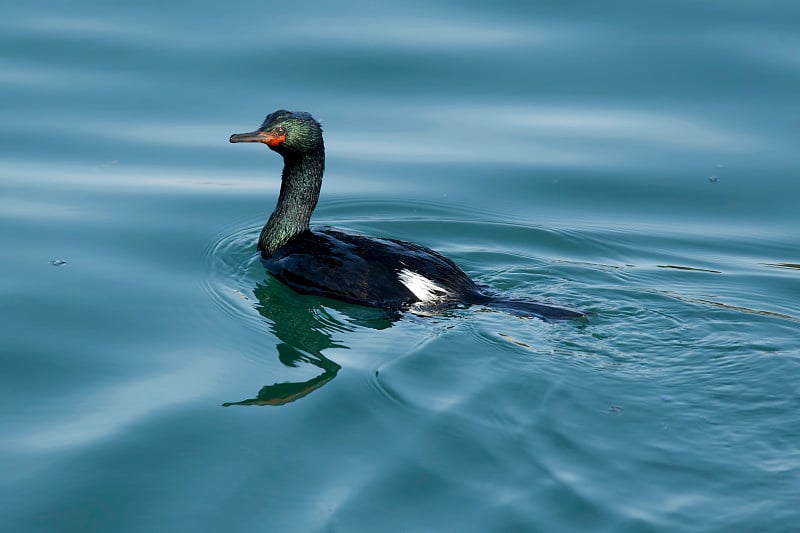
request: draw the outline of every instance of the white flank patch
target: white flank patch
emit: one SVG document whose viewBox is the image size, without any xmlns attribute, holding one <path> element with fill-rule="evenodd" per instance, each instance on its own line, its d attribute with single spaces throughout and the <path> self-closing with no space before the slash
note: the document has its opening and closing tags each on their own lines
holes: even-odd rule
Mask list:
<svg viewBox="0 0 800 533">
<path fill-rule="evenodd" d="M 440 300 L 446 295 L 446 291 L 429 279 L 417 273 L 407 269 L 403 269 L 398 272 L 398 279 L 404 285 L 423 303 Z"/>
</svg>

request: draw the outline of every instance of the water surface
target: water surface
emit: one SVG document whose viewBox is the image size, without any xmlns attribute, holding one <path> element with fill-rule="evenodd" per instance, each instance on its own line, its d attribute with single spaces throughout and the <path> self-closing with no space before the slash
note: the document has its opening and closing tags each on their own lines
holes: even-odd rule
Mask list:
<svg viewBox="0 0 800 533">
<path fill-rule="evenodd" d="M 796 504 L 800 488 L 800 279 L 798 111 L 800 9 L 792 2 L 662 2 L 567 6 L 536 2 L 265 4 L 239 2 L 114 5 L 86 0 L 78 3 L 42 2 L 9 6 L 0 25 L 0 242 L 5 250 L 0 265 L 0 420 L 5 430 L 0 452 L 0 529 L 10 531 L 568 531 L 791 531 L 800 520 Z M 314 222 L 424 244 L 451 257 L 478 281 L 499 291 L 587 310 L 589 321 L 548 324 L 475 308 L 389 322 L 378 311 L 296 294 L 268 277 L 255 252 L 255 239 L 278 194 L 280 159 L 261 146 L 228 144 L 230 133 L 250 130 L 277 107 L 310 111 L 324 123 L 328 157 L 326 179 Z"/>
</svg>

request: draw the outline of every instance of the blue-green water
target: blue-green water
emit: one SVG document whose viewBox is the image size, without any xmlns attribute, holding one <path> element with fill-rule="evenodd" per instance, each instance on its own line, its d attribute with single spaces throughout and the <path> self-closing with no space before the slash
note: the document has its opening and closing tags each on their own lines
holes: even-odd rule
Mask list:
<svg viewBox="0 0 800 533">
<path fill-rule="evenodd" d="M 90 1 L 9 3 L 0 22 L 0 419 L 0 531 L 792 531 L 800 522 L 800 156 L 800 34 L 797 2 L 612 2 L 576 4 L 537 2 L 342 3 L 164 2 L 117 4 Z M 228 144 L 229 134 L 255 128 L 266 113 L 280 107 L 312 112 L 324 123 L 329 165 L 315 222 L 425 244 L 454 258 L 473 278 L 498 290 L 588 310 L 588 323 L 544 323 L 473 308 L 431 318 L 408 317 L 391 324 L 372 310 L 293 293 L 267 276 L 255 253 L 255 237 L 275 202 L 281 161 L 263 146 Z M 287 390 L 299 397 L 278 407 L 274 398 Z"/>
</svg>

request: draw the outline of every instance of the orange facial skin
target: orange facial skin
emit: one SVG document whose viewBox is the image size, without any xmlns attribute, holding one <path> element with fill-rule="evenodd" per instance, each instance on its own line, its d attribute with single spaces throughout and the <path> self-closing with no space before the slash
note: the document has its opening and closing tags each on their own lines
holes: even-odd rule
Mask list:
<svg viewBox="0 0 800 533">
<path fill-rule="evenodd" d="M 266 138 L 262 142 L 270 146 L 275 147 L 279 145 L 284 142 L 286 137 L 285 134 L 281 135 L 276 135 L 278 134 L 268 132 L 264 132 L 264 137 Z"/>
</svg>

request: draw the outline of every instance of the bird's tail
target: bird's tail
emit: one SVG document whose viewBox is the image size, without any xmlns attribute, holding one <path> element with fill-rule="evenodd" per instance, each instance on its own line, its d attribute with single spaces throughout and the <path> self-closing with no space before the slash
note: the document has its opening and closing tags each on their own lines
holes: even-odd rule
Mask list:
<svg viewBox="0 0 800 533">
<path fill-rule="evenodd" d="M 549 305 L 531 301 L 490 295 L 480 294 L 472 304 L 483 305 L 491 309 L 497 310 L 525 318 L 538 318 L 547 321 L 552 321 L 569 320 L 586 317 L 586 313 L 577 310 Z"/>
</svg>

